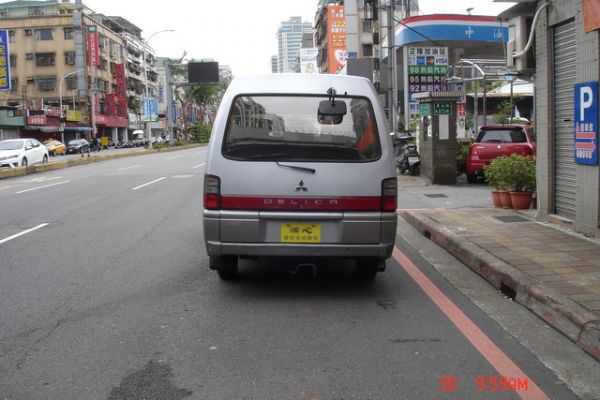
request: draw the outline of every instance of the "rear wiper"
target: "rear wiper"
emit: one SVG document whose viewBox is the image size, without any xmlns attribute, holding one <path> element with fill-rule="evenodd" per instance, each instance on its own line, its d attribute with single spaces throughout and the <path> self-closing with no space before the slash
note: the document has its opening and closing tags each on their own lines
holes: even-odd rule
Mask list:
<svg viewBox="0 0 600 400">
<path fill-rule="evenodd" d="M 276 164 L 282 167 L 290 168 L 300 170 L 309 172 L 314 174 L 316 171 L 316 169 L 305 167 L 300 166 L 283 164 L 278 161 L 277 160 Z"/>
</svg>

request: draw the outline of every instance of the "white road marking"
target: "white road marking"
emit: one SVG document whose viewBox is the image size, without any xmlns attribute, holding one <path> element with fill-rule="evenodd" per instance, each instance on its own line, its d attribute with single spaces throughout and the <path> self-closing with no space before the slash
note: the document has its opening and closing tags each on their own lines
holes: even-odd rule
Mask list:
<svg viewBox="0 0 600 400">
<path fill-rule="evenodd" d="M 176 159 L 181 157 L 181 155 L 176 155 L 178 156 L 174 156 L 166 158 L 166 160 L 171 160 Z"/>
<path fill-rule="evenodd" d="M 206 149 L 205 151 L 201 151 L 195 152 L 198 154 L 202 154 L 206 153 Z"/>
<path fill-rule="evenodd" d="M 119 168 L 118 171 L 123 171 L 136 168 L 143 166 L 141 165 L 135 165 L 131 166 L 122 168 Z"/>
<path fill-rule="evenodd" d="M 21 232 L 17 234 L 11 236 L 4 239 L 0 240 L 0 244 L 3 244 L 11 240 L 16 238 L 34 231 L 42 228 L 50 224 L 48 223 L 44 223 L 35 227 Z"/>
<path fill-rule="evenodd" d="M 162 177 L 160 178 L 159 178 L 150 182 L 148 182 L 139 186 L 132 188 L 132 190 L 137 190 L 141 188 L 145 187 L 160 181 L 166 178 L 167 177 Z"/>
<path fill-rule="evenodd" d="M 193 167 L 193 169 L 196 169 L 201 167 L 205 165 L 205 163 L 201 163 L 203 164 L 199 164 Z"/>
<path fill-rule="evenodd" d="M 32 191 L 34 191 L 47 188 L 65 184 L 71 182 L 69 181 L 62 181 L 64 182 L 60 182 L 52 184 L 41 186 L 34 188 L 24 190 L 16 192 L 14 193 L 16 194 L 20 194 Z"/>
<path fill-rule="evenodd" d="M 169 178 L 176 179 L 182 179 L 191 178 L 195 176 L 191 174 L 182 174 L 178 175 L 174 175 Z"/>
</svg>

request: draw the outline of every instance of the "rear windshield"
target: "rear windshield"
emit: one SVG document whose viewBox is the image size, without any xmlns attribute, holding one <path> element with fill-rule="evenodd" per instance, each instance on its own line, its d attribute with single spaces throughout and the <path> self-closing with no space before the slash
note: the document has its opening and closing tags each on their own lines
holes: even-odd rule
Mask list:
<svg viewBox="0 0 600 400">
<path fill-rule="evenodd" d="M 487 130 L 481 130 L 475 142 L 482 143 L 526 143 L 527 139 L 526 135 L 524 131 L 520 129 L 491 129 Z"/>
<path fill-rule="evenodd" d="M 336 101 L 342 101 L 346 103 L 347 112 L 340 124 L 319 124 L 318 115 L 319 102 L 328 98 L 319 96 L 294 96 L 249 95 L 236 97 L 230 112 L 222 150 L 225 157 L 238 160 L 257 161 L 366 162 L 378 159 L 382 155 L 377 128 L 371 103 L 367 98 L 336 97 Z"/>
</svg>

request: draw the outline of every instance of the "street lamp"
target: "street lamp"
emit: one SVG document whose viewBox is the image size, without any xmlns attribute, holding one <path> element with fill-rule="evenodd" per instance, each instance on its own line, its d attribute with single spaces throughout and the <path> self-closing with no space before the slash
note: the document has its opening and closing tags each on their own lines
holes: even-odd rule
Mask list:
<svg viewBox="0 0 600 400">
<path fill-rule="evenodd" d="M 80 72 L 84 72 L 84 70 L 80 69 L 63 75 L 59 82 L 59 100 L 60 114 L 61 140 L 64 144 L 64 121 L 62 96 L 62 85 L 65 78 L 69 76 L 74 75 Z"/>
<path fill-rule="evenodd" d="M 148 81 L 147 74 L 146 47 L 148 47 L 148 44 L 151 38 L 160 33 L 167 32 L 175 32 L 171 29 L 166 29 L 152 33 L 147 39 L 143 41 L 143 69 L 145 94 L 142 102 L 141 109 L 142 107 L 141 114 L 143 119 L 144 117 L 144 105 L 146 101 L 149 101 Z M 148 132 L 144 135 L 148 137 L 148 148 L 152 148 L 151 133 L 150 125 L 144 118 L 144 129 Z M 148 109 L 150 108 L 148 103 Z"/>
</svg>

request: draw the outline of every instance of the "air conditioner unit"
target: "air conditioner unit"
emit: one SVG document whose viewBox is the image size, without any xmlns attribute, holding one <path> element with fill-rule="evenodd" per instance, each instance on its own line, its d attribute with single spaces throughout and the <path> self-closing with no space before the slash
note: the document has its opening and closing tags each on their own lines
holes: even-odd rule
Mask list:
<svg viewBox="0 0 600 400">
<path fill-rule="evenodd" d="M 33 60 L 33 53 L 26 53 L 25 57 L 27 61 L 28 60 Z"/>
<path fill-rule="evenodd" d="M 519 16 L 509 20 L 509 35 L 507 45 L 507 66 L 513 71 L 524 71 L 533 69 L 534 67 L 533 63 L 534 59 L 533 49 L 529 49 L 527 53 L 519 57 L 514 57 L 514 54 L 521 52 L 525 49 L 527 42 L 529 33 L 528 20 L 526 16 Z"/>
</svg>

